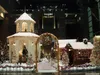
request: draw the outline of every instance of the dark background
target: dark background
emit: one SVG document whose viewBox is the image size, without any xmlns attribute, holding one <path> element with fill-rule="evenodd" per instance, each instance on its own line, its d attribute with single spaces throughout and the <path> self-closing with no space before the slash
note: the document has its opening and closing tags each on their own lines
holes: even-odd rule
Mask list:
<svg viewBox="0 0 100 75">
<path fill-rule="evenodd" d="M 0 20 L 0 40 L 4 41 L 4 42 L 6 41 L 6 37 L 15 33 L 16 33 L 16 26 L 14 22 L 21 14 L 25 12 L 32 15 L 30 16 L 36 21 L 35 28 L 35 33 L 39 34 L 39 35 L 45 32 L 49 32 L 54 34 L 55 35 L 60 39 L 79 39 L 77 40 L 82 41 L 83 38 L 88 38 L 89 40 L 89 32 L 88 15 L 87 8 L 90 7 L 92 11 L 92 17 L 93 31 L 94 35 L 97 34 L 99 34 L 100 27 L 99 22 L 99 18 L 97 2 L 96 0 L 0 0 L 0 5 L 3 6 L 8 13 L 6 15 L 5 13 L 5 18 L 2 20 Z M 53 19 L 44 19 L 44 23 L 45 27 L 44 29 L 41 28 L 42 22 L 42 18 L 44 13 L 54 13 L 52 14 L 56 17 L 55 18 L 56 29 L 53 29 L 53 25 L 50 26 L 50 22 L 52 24 L 55 22 L 51 20 Z M 65 15 L 66 12 L 68 16 Z M 75 14 L 77 14 L 76 18 L 75 15 Z"/>
</svg>

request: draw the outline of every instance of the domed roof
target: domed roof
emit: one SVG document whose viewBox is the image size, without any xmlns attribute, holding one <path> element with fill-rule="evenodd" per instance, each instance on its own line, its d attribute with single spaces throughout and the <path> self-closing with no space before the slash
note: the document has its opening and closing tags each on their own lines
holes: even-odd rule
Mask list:
<svg viewBox="0 0 100 75">
<path fill-rule="evenodd" d="M 29 20 L 35 22 L 33 23 L 37 23 L 25 12 L 14 22 L 16 22 L 20 20 Z"/>
</svg>

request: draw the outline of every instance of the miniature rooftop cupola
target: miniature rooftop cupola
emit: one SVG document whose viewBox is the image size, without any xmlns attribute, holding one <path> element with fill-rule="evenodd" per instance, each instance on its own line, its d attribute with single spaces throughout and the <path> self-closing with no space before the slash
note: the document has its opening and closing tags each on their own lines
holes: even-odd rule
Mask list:
<svg viewBox="0 0 100 75">
<path fill-rule="evenodd" d="M 16 25 L 16 32 L 34 32 L 34 25 L 36 22 L 25 12 L 15 21 Z"/>
</svg>

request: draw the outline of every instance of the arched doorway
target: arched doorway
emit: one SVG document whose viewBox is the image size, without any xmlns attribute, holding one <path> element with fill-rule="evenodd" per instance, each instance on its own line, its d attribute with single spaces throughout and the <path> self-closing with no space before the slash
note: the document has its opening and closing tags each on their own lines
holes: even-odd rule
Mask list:
<svg viewBox="0 0 100 75">
<path fill-rule="evenodd" d="M 27 61 L 28 55 L 28 51 L 25 45 L 24 45 L 22 50 L 19 51 L 19 63 L 26 63 Z"/>
<path fill-rule="evenodd" d="M 45 67 L 45 69 L 46 71 L 48 66 L 50 70 L 51 67 L 52 68 L 59 72 L 59 62 L 60 56 L 59 52 L 60 54 L 59 50 L 59 46 L 57 37 L 50 33 L 43 33 L 43 35 L 42 33 L 38 39 L 37 38 L 36 45 L 36 71 L 39 71 L 40 67 L 41 69 Z M 41 47 L 40 54 L 40 58 L 38 61 L 38 54 L 39 56 L 38 52 L 39 54 L 38 50 L 39 51 L 37 47 L 38 44 L 40 44 L 40 49 Z M 42 63 L 42 67 L 41 65 Z M 48 71 L 50 71 L 49 69 Z M 44 65 L 46 66 L 43 66 Z M 55 65 L 57 66 L 54 66 Z"/>
</svg>

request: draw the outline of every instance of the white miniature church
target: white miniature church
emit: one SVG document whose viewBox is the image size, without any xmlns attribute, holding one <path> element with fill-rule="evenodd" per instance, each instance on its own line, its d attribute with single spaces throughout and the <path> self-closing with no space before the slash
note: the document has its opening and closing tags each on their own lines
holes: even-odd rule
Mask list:
<svg viewBox="0 0 100 75">
<path fill-rule="evenodd" d="M 16 25 L 16 33 L 12 35 L 7 37 L 7 39 L 9 43 L 9 59 L 11 63 L 15 63 L 19 62 L 26 63 L 29 56 L 30 57 L 31 56 L 33 61 L 35 61 L 35 50 L 36 46 L 35 48 L 35 43 L 37 39 L 39 36 L 40 35 L 35 34 L 34 31 L 34 24 L 36 23 L 26 12 L 24 13 L 15 21 Z"/>
</svg>

